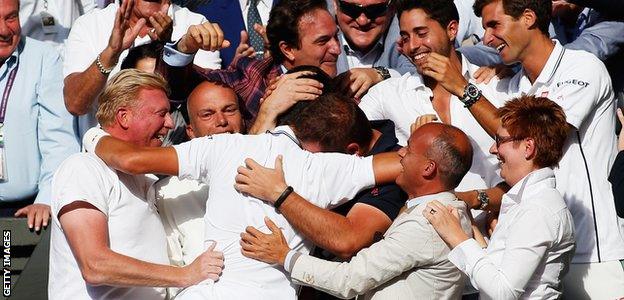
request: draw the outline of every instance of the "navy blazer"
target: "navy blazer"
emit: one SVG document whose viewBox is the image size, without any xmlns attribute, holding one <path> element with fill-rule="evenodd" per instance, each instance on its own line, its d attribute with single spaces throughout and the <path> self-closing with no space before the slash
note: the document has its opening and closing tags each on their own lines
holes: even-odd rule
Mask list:
<svg viewBox="0 0 624 300">
<path fill-rule="evenodd" d="M 247 29 L 241 12 L 239 0 L 210 0 L 208 1 L 201 1 L 203 2 L 190 10 L 195 12 L 204 15 L 208 21 L 219 24 L 220 28 L 223 30 L 225 39 L 231 42 L 231 46 L 220 50 L 220 54 L 222 61 L 221 65 L 223 69 L 227 68 L 234 58 L 236 48 L 237 48 L 240 42 L 240 32 Z M 280 1 L 278 0 L 273 0 L 273 7 Z"/>
</svg>

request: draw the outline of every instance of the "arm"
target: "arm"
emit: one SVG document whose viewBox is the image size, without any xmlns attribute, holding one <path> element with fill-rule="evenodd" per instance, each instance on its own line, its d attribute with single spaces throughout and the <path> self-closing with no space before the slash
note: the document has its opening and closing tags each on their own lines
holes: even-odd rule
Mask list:
<svg viewBox="0 0 624 300">
<path fill-rule="evenodd" d="M 490 201 L 484 210 L 497 211 L 500 209 L 501 200 L 503 195 L 508 191 L 510 187 L 503 181 L 494 187 L 485 190 L 485 193 L 489 196 Z M 459 192 L 455 192 L 456 197 L 463 201 L 467 204 L 469 208 L 474 209 L 480 209 L 481 202 L 478 200 L 477 190 L 470 190 L 472 191 Z"/>
<path fill-rule="evenodd" d="M 109 247 L 107 217 L 100 211 L 92 205 L 83 201 L 76 201 L 63 207 L 59 213 L 59 220 L 68 243 L 77 261 L 83 277 L 88 284 L 95 285 L 148 286 L 167 286 L 184 287 L 196 284 L 207 278 L 217 280 L 223 265 L 222 254 L 208 249 L 190 265 L 182 268 L 145 262 L 112 251 Z"/>
<path fill-rule="evenodd" d="M 602 61 L 603 61 L 620 52 L 624 43 L 624 22 L 618 21 L 603 21 L 584 29 L 575 40 L 563 46 L 568 49 L 584 50 L 597 56 Z"/>
</svg>

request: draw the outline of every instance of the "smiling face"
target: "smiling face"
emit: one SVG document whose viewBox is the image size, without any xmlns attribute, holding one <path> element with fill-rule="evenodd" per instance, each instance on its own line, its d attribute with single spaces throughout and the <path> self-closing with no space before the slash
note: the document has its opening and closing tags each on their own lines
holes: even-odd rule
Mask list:
<svg viewBox="0 0 624 300">
<path fill-rule="evenodd" d="M 195 88 L 188 98 L 188 111 L 190 120 L 190 124 L 187 128 L 187 134 L 192 138 L 222 133 L 240 133 L 243 128 L 243 120 L 239 108 L 237 96 L 232 89 L 210 82 L 204 82 Z"/>
<path fill-rule="evenodd" d="M 421 185 L 417 183 L 423 171 L 429 163 L 430 159 L 426 157 L 424 152 L 429 146 L 427 142 L 427 136 L 416 136 L 412 135 L 408 141 L 408 145 L 402 148 L 398 152 L 398 154 L 401 158 L 400 162 L 402 167 L 401 172 L 394 182 L 411 197 L 416 193 L 414 189 Z"/>
<path fill-rule="evenodd" d="M 498 0 L 490 3 L 483 7 L 482 12 L 482 23 L 485 30 L 483 39 L 483 43 L 497 50 L 502 60 L 505 64 L 511 64 L 517 62 L 522 62 L 523 58 L 528 55 L 524 53 L 532 37 L 528 29 L 521 18 L 516 19 L 505 13 L 502 0 Z"/>
<path fill-rule="evenodd" d="M 500 175 L 511 187 L 528 173 L 524 172 L 527 163 L 525 150 L 523 140 L 519 140 L 512 138 L 507 130 L 500 125 L 495 135 L 498 140 L 499 138 L 498 146 L 496 142 L 490 147 L 490 153 L 496 155 L 499 161 L 500 171 Z"/>
<path fill-rule="evenodd" d="M 362 52 L 367 52 L 380 40 L 387 29 L 392 19 L 393 11 L 387 8 L 387 0 L 335 0 L 336 16 L 337 24 L 352 48 Z M 355 16 L 357 10 L 352 11 L 348 10 L 353 7 L 369 9 L 369 15 L 360 12 L 359 15 Z M 384 12 L 380 14 L 376 13 L 384 11 L 380 8 L 385 8 Z"/>
<path fill-rule="evenodd" d="M 447 27 L 443 27 L 440 23 L 430 18 L 424 10 L 420 9 L 412 9 L 403 12 L 399 20 L 400 26 L 400 34 L 402 46 L 402 52 L 416 67 L 419 73 L 423 73 L 421 67 L 429 53 L 434 52 L 449 57 L 453 48 L 452 44 L 455 39 L 457 22 L 452 20 Z"/>
<path fill-rule="evenodd" d="M 157 89 L 141 89 L 137 95 L 137 99 L 134 106 L 127 108 L 129 111 L 125 125 L 126 129 L 124 140 L 128 141 L 140 146 L 152 146 L 154 147 L 161 146 L 165 136 L 173 126 L 173 121 L 169 112 L 169 99 L 163 90 Z"/>
<path fill-rule="evenodd" d="M 333 19 L 327 10 L 323 9 L 315 9 L 301 17 L 298 25 L 299 37 L 300 39 L 298 48 L 287 46 L 283 42 L 281 46 L 286 59 L 284 63 L 292 67 L 303 65 L 310 65 L 319 67 L 331 77 L 336 76 L 336 62 L 341 50 L 337 38 L 337 28 Z"/>
<path fill-rule="evenodd" d="M 3 62 L 10 57 L 17 47 L 20 40 L 21 29 L 19 19 L 19 9 L 18 0 L 5 0 L 0 2 L 0 61 Z"/>
</svg>

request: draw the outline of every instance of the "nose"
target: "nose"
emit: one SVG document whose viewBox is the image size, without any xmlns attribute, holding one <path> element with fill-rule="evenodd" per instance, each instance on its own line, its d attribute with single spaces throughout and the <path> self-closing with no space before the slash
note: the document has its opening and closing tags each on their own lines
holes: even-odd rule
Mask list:
<svg viewBox="0 0 624 300">
<path fill-rule="evenodd" d="M 222 112 L 218 112 L 215 114 L 216 120 L 216 126 L 219 127 L 224 127 L 228 125 L 228 123 L 227 119 L 223 113 Z"/>
<path fill-rule="evenodd" d="M 422 45 L 422 39 L 416 36 L 411 36 L 409 40 L 409 43 L 407 43 L 409 47 L 406 52 L 412 54 L 414 54 Z"/>
<path fill-rule="evenodd" d="M 399 149 L 397 153 L 398 153 L 398 154 L 402 159 L 405 155 L 407 150 L 406 151 L 406 147 L 403 147 Z"/>
<path fill-rule="evenodd" d="M 483 43 L 488 46 L 492 47 L 493 45 L 494 37 L 492 33 L 492 29 L 490 28 L 486 28 L 484 34 L 483 39 Z"/>
<path fill-rule="evenodd" d="M 330 43 L 328 51 L 332 54 L 337 56 L 340 55 L 341 51 L 340 43 L 338 41 L 337 35 L 336 35 L 330 40 L 329 44 Z"/>
<path fill-rule="evenodd" d="M 172 129 L 174 127 L 174 123 L 170 113 L 167 113 L 165 116 L 165 118 L 164 127 L 168 129 Z"/>
<path fill-rule="evenodd" d="M 355 20 L 358 25 L 360 26 L 364 26 L 370 23 L 372 21 L 362 12 Z"/>
<path fill-rule="evenodd" d="M 493 143 L 490 148 L 489 151 L 492 154 L 496 154 L 498 153 L 498 149 L 497 148 L 496 143 Z"/>
<path fill-rule="evenodd" d="M 0 35 L 4 37 L 9 36 L 12 32 L 8 25 L 7 25 L 5 20 L 0 20 Z"/>
</svg>

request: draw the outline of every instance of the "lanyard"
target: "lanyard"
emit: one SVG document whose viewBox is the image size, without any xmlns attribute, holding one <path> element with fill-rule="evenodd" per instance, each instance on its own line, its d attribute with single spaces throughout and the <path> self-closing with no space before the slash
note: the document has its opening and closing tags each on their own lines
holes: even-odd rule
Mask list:
<svg viewBox="0 0 624 300">
<path fill-rule="evenodd" d="M 18 62 L 14 69 L 10 72 L 2 98 L 2 102 L 0 104 L 0 124 L 3 124 L 5 119 L 6 111 L 8 104 L 7 104 L 10 93 L 13 86 L 14 80 L 16 76 L 17 71 L 19 67 L 19 62 Z"/>
</svg>

